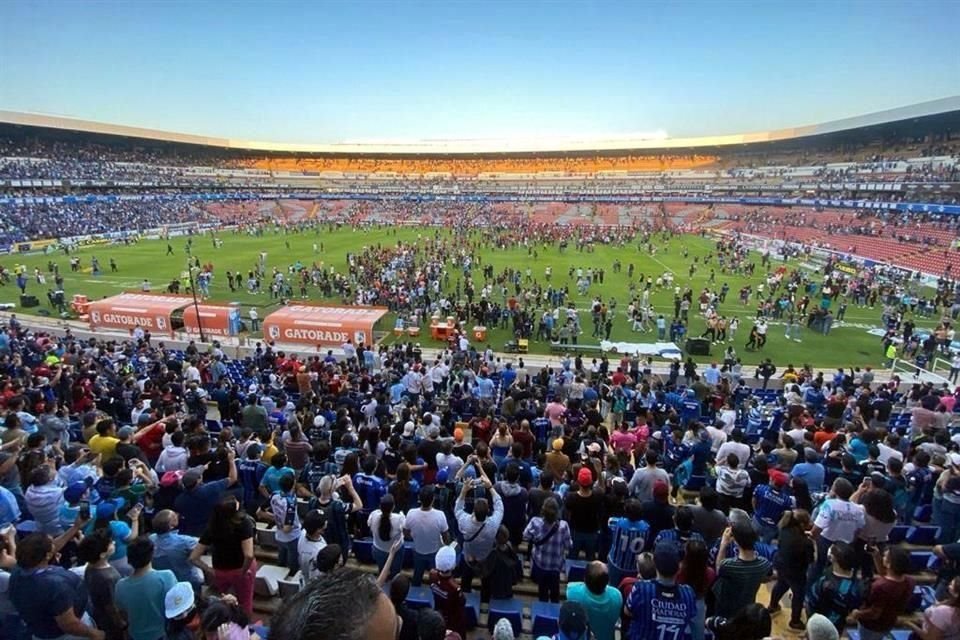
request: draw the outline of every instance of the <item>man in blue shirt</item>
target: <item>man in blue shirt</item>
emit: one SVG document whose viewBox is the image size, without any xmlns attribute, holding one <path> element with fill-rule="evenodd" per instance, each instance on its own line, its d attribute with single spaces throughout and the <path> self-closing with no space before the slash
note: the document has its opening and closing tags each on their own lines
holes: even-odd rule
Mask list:
<svg viewBox="0 0 960 640">
<path fill-rule="evenodd" d="M 753 498 L 755 525 L 763 542 L 770 543 L 778 534 L 777 525 L 785 510 L 795 508 L 795 500 L 788 492 L 786 486 L 789 480 L 789 476 L 781 471 L 772 468 L 768 473 L 770 480 L 770 485 L 761 484 L 756 487 Z"/>
<path fill-rule="evenodd" d="M 809 449 L 805 449 L 805 461 L 795 465 L 791 472 L 791 477 L 803 479 L 811 492 L 822 492 L 825 478 L 825 468 L 819 461 L 819 457 L 815 450 Z"/>
<path fill-rule="evenodd" d="M 202 481 L 202 469 L 192 469 L 187 471 L 182 478 L 182 483 L 184 490 L 176 499 L 174 505 L 175 510 L 180 516 L 180 531 L 186 535 L 199 536 L 206 527 L 216 505 L 222 497 L 223 493 L 236 484 L 238 479 L 235 461 L 235 454 L 232 448 L 227 448 L 227 455 L 228 478 L 222 480 L 206 483 Z"/>
<path fill-rule="evenodd" d="M 654 562 L 657 572 L 657 580 L 641 580 L 635 583 L 624 608 L 624 614 L 632 619 L 627 637 L 631 640 L 647 640 L 651 638 L 669 638 L 673 640 L 691 640 L 691 629 L 696 613 L 696 594 L 689 585 L 677 585 L 675 579 L 680 567 L 680 557 L 674 544 L 663 543 L 654 549 Z"/>
<path fill-rule="evenodd" d="M 162 510 L 155 515 L 152 522 L 154 533 L 149 536 L 154 545 L 154 555 L 153 564 L 155 569 L 169 570 L 173 572 L 178 582 L 189 582 L 194 588 L 195 592 L 199 593 L 204 581 L 204 577 L 201 570 L 190 562 L 189 557 L 198 540 L 196 537 L 183 535 L 178 532 L 179 522 L 179 517 L 177 513 L 171 510 Z"/>
<path fill-rule="evenodd" d="M 361 512 L 362 516 L 361 520 L 365 522 L 370 513 L 379 508 L 381 498 L 387 493 L 388 486 L 385 480 L 375 475 L 378 460 L 375 456 L 369 455 L 364 458 L 362 465 L 362 473 L 358 473 L 353 479 L 354 486 L 361 499 L 363 506 Z"/>
</svg>

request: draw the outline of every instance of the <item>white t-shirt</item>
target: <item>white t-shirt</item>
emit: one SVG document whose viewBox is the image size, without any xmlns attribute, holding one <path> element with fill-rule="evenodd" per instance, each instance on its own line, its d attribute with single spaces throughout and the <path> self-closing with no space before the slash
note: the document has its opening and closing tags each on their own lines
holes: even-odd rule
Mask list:
<svg viewBox="0 0 960 640">
<path fill-rule="evenodd" d="M 732 409 L 721 410 L 719 416 L 719 420 L 724 424 L 723 430 L 729 435 L 734 429 L 736 420 L 736 411 Z"/>
<path fill-rule="evenodd" d="M 391 524 L 390 539 L 385 541 L 379 538 L 378 530 L 382 512 L 378 509 L 370 514 L 368 521 L 368 525 L 372 534 L 373 546 L 383 552 L 389 552 L 393 544 L 398 538 L 402 536 L 402 531 L 405 525 L 405 518 L 402 514 L 392 513 L 390 517 Z"/>
<path fill-rule="evenodd" d="M 841 542 L 852 543 L 858 530 L 865 526 L 865 509 L 860 505 L 834 498 L 830 498 L 821 505 L 815 519 L 814 523 L 821 531 L 821 535 L 831 542 Z"/>
<path fill-rule="evenodd" d="M 298 552 L 299 564 L 301 572 L 301 581 L 304 583 L 319 574 L 314 564 L 314 561 L 318 553 L 328 545 L 323 537 L 318 540 L 310 540 L 307 536 L 306 531 L 303 531 L 298 542 Z"/>
<path fill-rule="evenodd" d="M 415 552 L 422 555 L 433 555 L 439 550 L 443 543 L 441 535 L 449 529 L 446 517 L 442 511 L 436 509 L 424 510 L 419 508 L 410 510 L 406 517 L 404 528 L 410 531 Z"/>
<path fill-rule="evenodd" d="M 724 462 L 729 454 L 735 454 L 739 461 L 739 469 L 745 469 L 750 458 L 751 454 L 751 449 L 749 445 L 742 443 L 731 441 L 727 441 L 721 445 L 716 454 L 716 461 L 720 462 Z"/>
</svg>

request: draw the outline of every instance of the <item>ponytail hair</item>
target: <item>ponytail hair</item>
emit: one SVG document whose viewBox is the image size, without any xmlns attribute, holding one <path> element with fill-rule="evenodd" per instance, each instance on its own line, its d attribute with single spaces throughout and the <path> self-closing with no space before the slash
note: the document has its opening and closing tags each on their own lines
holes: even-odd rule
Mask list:
<svg viewBox="0 0 960 640">
<path fill-rule="evenodd" d="M 395 503 L 393 496 L 389 494 L 385 494 L 380 501 L 380 510 L 381 512 L 379 521 L 377 534 L 380 539 L 385 542 L 390 540 L 392 528 L 391 517 L 394 509 Z"/>
</svg>

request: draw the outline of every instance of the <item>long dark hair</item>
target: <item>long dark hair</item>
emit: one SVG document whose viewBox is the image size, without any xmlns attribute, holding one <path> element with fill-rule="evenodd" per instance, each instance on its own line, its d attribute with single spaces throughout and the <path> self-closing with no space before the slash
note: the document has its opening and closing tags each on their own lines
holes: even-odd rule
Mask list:
<svg viewBox="0 0 960 640">
<path fill-rule="evenodd" d="M 214 538 L 219 538 L 231 536 L 246 515 L 239 509 L 239 505 L 236 497 L 231 494 L 224 495 L 215 508 L 208 524 L 208 530 L 212 533 Z"/>
<path fill-rule="evenodd" d="M 700 540 L 693 539 L 687 541 L 681 567 L 685 583 L 692 587 L 698 598 L 703 597 L 706 593 L 709 587 L 707 574 L 708 562 L 708 551 L 704 543 Z"/>
<path fill-rule="evenodd" d="M 379 506 L 381 512 L 378 527 L 377 536 L 383 541 L 389 541 L 391 537 L 392 525 L 391 518 L 395 505 L 393 495 L 387 494 L 381 498 Z"/>
<path fill-rule="evenodd" d="M 770 615 L 765 607 L 753 602 L 742 609 L 718 629 L 715 637 L 719 640 L 758 640 L 770 636 L 772 625 Z"/>
<path fill-rule="evenodd" d="M 410 504 L 411 490 L 410 480 L 411 476 L 410 465 L 406 462 L 401 462 L 397 467 L 394 485 L 391 492 L 396 501 L 400 506 L 400 510 L 403 511 L 406 505 Z"/>
<path fill-rule="evenodd" d="M 871 489 L 861 497 L 860 502 L 867 514 L 886 524 L 894 523 L 897 517 L 892 496 L 886 491 L 882 489 Z"/>
</svg>

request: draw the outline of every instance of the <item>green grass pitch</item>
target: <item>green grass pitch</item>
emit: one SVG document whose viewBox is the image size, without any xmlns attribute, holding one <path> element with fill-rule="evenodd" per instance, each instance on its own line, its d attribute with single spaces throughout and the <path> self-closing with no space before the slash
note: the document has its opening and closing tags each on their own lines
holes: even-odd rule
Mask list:
<svg viewBox="0 0 960 640">
<path fill-rule="evenodd" d="M 509 266 L 524 271 L 529 266 L 534 277 L 543 283 L 545 266 L 552 266 L 554 287 L 568 284 L 578 308 L 586 309 L 594 294 L 617 302 L 611 339 L 616 341 L 655 342 L 655 333 L 634 333 L 625 315 L 629 297 L 628 264 L 635 264 L 634 278 L 672 271 L 677 285 L 692 287 L 695 297 L 707 283 L 710 269 L 701 266 L 692 279 L 687 276 L 690 259 L 712 252 L 714 241 L 693 235 L 682 235 L 665 242 L 657 241 L 658 251 L 654 257 L 640 251 L 636 243 L 621 247 L 597 245 L 592 253 L 580 252 L 572 245 L 561 253 L 556 245 L 538 245 L 536 259 L 523 247 L 502 250 L 484 249 L 483 264 L 492 264 L 497 272 Z M 249 305 L 259 307 L 261 319 L 271 311 L 269 294 L 231 293 L 222 274 L 229 271 L 253 269 L 260 251 L 267 252 L 267 272 L 275 266 L 284 269 L 299 259 L 307 266 L 316 261 L 345 272 L 347 254 L 377 243 L 393 245 L 399 240 L 410 242 L 435 234 L 434 229 L 341 229 L 298 233 L 268 232 L 258 237 L 235 232 L 218 234 L 223 246 L 214 249 L 210 236 L 198 236 L 193 239 L 193 253 L 204 263 L 213 263 L 215 276 L 211 288 L 211 302 L 240 302 L 244 319 Z M 76 292 L 97 299 L 126 290 L 139 290 L 143 279 L 148 279 L 154 292 L 164 292 L 168 283 L 182 272 L 186 266 L 185 238 L 173 238 L 174 255 L 167 255 L 167 240 L 143 241 L 133 245 L 100 245 L 83 248 L 73 253 L 82 259 L 82 272 L 70 272 L 68 257 L 61 252 L 44 255 L 12 255 L 1 258 L 5 267 L 26 264 L 32 277 L 34 267 L 48 275 L 46 287 L 31 277 L 26 293 L 39 297 L 42 308 L 47 308 L 47 289 L 52 287 L 53 278 L 47 271 L 49 260 L 57 263 L 63 276 L 67 301 Z M 731 289 L 720 313 L 741 318 L 734 346 L 746 365 L 770 356 L 778 367 L 810 363 L 817 367 L 881 365 L 883 356 L 879 338 L 868 334 L 863 326 L 835 326 L 828 337 L 803 329 L 801 343 L 785 340 L 782 326 L 772 324 L 764 351 L 748 352 L 744 348 L 757 304 L 742 306 L 736 293 L 746 283 L 759 284 L 765 275 L 758 266 L 754 278 L 728 277 L 717 272 L 715 288 L 728 281 Z M 570 266 L 606 269 L 604 285 L 594 284 L 585 296 L 578 296 L 574 280 L 567 277 Z M 877 326 L 880 322 L 880 309 L 863 309 L 849 305 L 846 319 L 850 324 Z M 672 316 L 672 288 L 652 292 L 651 301 L 656 313 Z M 581 310 L 581 344 L 598 344 L 591 336 L 592 323 L 587 312 Z M 498 351 L 511 336 L 508 330 L 490 329 L 487 341 Z M 689 335 L 700 335 L 706 326 L 696 311 L 696 298 L 690 314 Z M 0 289 L 0 302 L 17 302 L 19 293 L 12 282 Z M 104 272 L 95 278 L 90 271 L 90 259 L 96 255 Z M 702 362 L 721 359 L 724 346 L 714 346 L 711 357 L 694 358 Z M 549 345 L 532 340 L 530 353 L 547 353 Z M 462 271 L 450 266 L 451 291 Z M 389 331 L 394 323 L 391 315 L 381 321 L 380 330 Z M 425 347 L 442 346 L 425 335 L 420 338 Z M 612 264 L 619 258 L 624 268 L 618 275 L 612 272 Z M 472 274 L 479 287 L 483 282 L 476 266 Z M 314 255 L 312 245 L 323 242 L 323 251 Z M 111 274 L 109 262 L 113 257 L 119 270 Z M 685 245 L 690 252 L 687 260 L 681 254 Z M 931 326 L 931 322 L 920 319 L 920 326 Z"/>
</svg>

